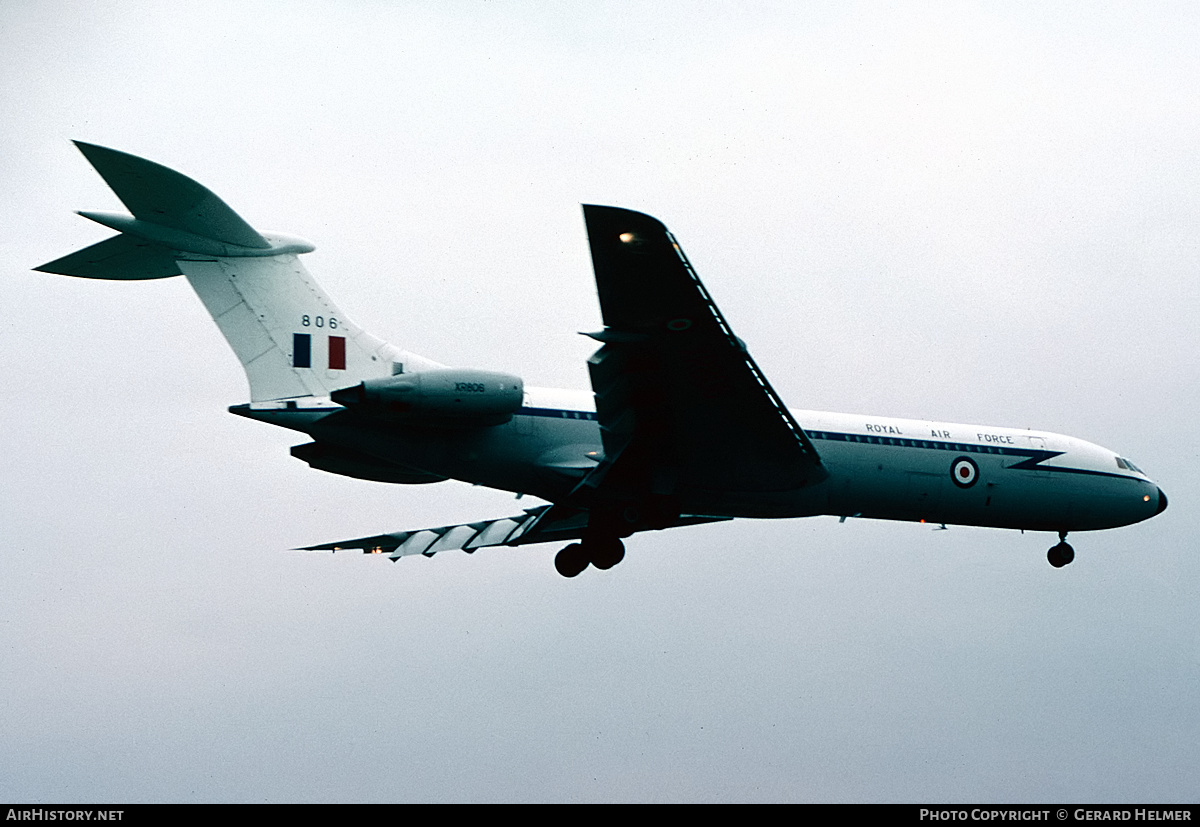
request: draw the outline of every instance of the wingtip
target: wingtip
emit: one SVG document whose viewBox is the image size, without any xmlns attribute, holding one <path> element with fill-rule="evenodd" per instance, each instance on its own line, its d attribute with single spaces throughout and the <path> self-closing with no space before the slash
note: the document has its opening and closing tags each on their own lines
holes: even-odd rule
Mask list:
<svg viewBox="0 0 1200 827">
<path fill-rule="evenodd" d="M 665 229 L 665 225 L 658 218 L 643 212 L 615 206 L 594 204 L 581 204 L 586 219 L 590 220 L 629 221 L 648 224 L 652 227 Z"/>
</svg>

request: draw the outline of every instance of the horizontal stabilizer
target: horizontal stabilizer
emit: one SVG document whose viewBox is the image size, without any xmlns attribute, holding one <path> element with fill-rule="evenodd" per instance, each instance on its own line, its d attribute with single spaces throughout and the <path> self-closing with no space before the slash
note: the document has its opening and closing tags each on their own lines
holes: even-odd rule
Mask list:
<svg viewBox="0 0 1200 827">
<path fill-rule="evenodd" d="M 33 269 L 43 272 L 87 278 L 114 280 L 143 280 L 164 278 L 183 274 L 171 252 L 162 247 L 123 233 Z"/>
<path fill-rule="evenodd" d="M 266 248 L 272 245 L 212 192 L 194 180 L 166 167 L 136 156 L 76 140 L 76 145 L 134 216 L 141 220 L 205 238 L 249 248 Z"/>
<path fill-rule="evenodd" d="M 312 243 L 285 234 L 257 232 L 211 191 L 188 177 L 156 163 L 111 149 L 76 141 L 78 147 L 132 213 L 80 211 L 81 215 L 121 234 L 36 268 L 40 271 L 94 279 L 139 280 L 185 275 L 245 369 L 252 403 L 328 396 L 331 392 L 367 381 L 442 366 L 397 348 L 356 326 L 309 275 L 297 256 L 314 250 Z M 371 458 L 323 456 L 334 472 L 399 482 L 432 481 L 440 478 L 407 469 L 370 469 Z"/>
</svg>

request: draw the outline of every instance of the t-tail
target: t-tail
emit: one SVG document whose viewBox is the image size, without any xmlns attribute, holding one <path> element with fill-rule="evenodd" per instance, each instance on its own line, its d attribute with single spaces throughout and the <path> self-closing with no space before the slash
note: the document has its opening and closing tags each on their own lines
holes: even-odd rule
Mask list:
<svg viewBox="0 0 1200 827">
<path fill-rule="evenodd" d="M 298 255 L 314 250 L 312 243 L 294 237 L 257 231 L 207 188 L 178 172 L 133 155 L 82 142 L 74 142 L 132 214 L 82 211 L 78 214 L 118 231 L 118 235 L 36 268 L 40 271 L 79 277 L 115 280 L 143 280 L 185 275 L 244 367 L 252 402 L 325 396 L 363 381 L 441 367 L 438 363 L 402 350 L 361 329 L 346 317 L 303 267 Z"/>
</svg>

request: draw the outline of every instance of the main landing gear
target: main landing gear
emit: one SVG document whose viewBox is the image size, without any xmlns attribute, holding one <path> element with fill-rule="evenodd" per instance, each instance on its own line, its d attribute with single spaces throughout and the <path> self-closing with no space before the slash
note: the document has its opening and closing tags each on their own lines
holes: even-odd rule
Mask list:
<svg viewBox="0 0 1200 827">
<path fill-rule="evenodd" d="M 1053 567 L 1058 568 L 1064 567 L 1072 562 L 1075 556 L 1073 547 L 1065 541 L 1068 532 L 1060 530 L 1059 535 L 1060 542 L 1049 549 L 1047 556 L 1049 562 Z"/>
<path fill-rule="evenodd" d="M 601 570 L 607 570 L 619 563 L 624 558 L 625 552 L 623 542 L 617 537 L 594 537 L 584 537 L 581 542 L 571 544 L 562 549 L 555 557 L 555 566 L 560 575 L 568 578 L 577 576 L 590 564 Z"/>
</svg>

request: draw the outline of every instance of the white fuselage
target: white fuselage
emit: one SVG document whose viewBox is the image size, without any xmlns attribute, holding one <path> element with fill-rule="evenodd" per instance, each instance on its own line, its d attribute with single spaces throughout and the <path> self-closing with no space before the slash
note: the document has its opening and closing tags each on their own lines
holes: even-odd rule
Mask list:
<svg viewBox="0 0 1200 827">
<path fill-rule="evenodd" d="M 604 330 L 587 334 L 602 344 L 587 362 L 594 393 L 528 388 L 514 375 L 445 366 L 387 343 L 352 323 L 309 274 L 297 255 L 314 248 L 306 242 L 256 230 L 201 184 L 159 164 L 108 148 L 77 142 L 79 148 L 134 215 L 81 212 L 120 234 L 37 268 L 64 275 L 122 281 L 186 276 L 247 373 L 251 403 L 229 409 L 238 414 L 306 433 L 315 441 L 292 448 L 293 456 L 330 473 L 403 485 L 455 480 L 541 497 L 554 505 L 521 516 L 365 539 L 352 547 L 403 554 L 553 540 L 580 540 L 560 551 L 554 565 L 566 577 L 587 568 L 611 569 L 625 554 L 620 538 L 641 531 L 735 517 L 851 516 L 1065 532 L 1116 527 L 1144 520 L 1166 509 L 1166 495 L 1129 461 L 1093 444 L 1057 434 L 984 426 L 788 410 L 728 324 L 667 228 L 652 216 L 611 206 L 583 205 Z M 1075 553 L 1063 538 L 1047 555 L 1056 568 L 1069 563 Z"/>
<path fill-rule="evenodd" d="M 1117 527 L 1147 519 L 1165 508 L 1166 498 L 1153 482 L 1114 452 L 1080 439 L 1047 432 L 873 416 L 794 410 L 793 414 L 815 446 L 829 477 L 799 489 L 767 492 L 689 491 L 684 511 L 714 516 L 771 518 L 827 515 L 1055 531 L 1076 531 Z M 466 430 L 412 430 L 401 427 L 339 428 L 327 400 L 314 407 L 283 411 L 271 405 L 255 405 L 249 415 L 397 463 L 447 477 L 555 501 L 565 496 L 604 455 L 591 392 L 527 388 L 524 407 L 507 424 Z"/>
</svg>

